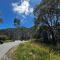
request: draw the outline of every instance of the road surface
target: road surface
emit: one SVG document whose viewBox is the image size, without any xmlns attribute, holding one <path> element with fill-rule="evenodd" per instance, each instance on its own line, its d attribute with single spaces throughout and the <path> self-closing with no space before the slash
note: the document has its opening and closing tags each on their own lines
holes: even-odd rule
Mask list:
<svg viewBox="0 0 60 60">
<path fill-rule="evenodd" d="M 25 42 L 23 41 L 14 41 L 16 42 L 12 42 L 1 44 L 0 45 L 0 60 L 1 60 L 2 57 L 12 48 L 19 44 Z"/>
</svg>

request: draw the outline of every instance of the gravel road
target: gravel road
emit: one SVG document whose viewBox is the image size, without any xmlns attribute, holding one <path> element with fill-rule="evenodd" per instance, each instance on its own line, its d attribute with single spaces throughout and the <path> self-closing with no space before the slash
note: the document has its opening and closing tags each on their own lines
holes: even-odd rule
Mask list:
<svg viewBox="0 0 60 60">
<path fill-rule="evenodd" d="M 21 43 L 24 43 L 24 41 L 14 41 L 16 42 L 12 42 L 1 44 L 0 45 L 0 60 L 1 60 L 1 57 L 2 59 L 4 55 L 12 48 Z"/>
</svg>

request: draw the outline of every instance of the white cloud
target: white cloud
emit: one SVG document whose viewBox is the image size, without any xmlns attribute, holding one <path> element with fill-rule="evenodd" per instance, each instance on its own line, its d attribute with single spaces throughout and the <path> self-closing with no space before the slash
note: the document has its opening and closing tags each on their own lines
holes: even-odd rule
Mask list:
<svg viewBox="0 0 60 60">
<path fill-rule="evenodd" d="M 21 0 L 21 4 L 19 3 L 12 3 L 13 9 L 13 11 L 19 13 L 19 14 L 22 13 L 23 15 L 23 12 L 26 16 L 27 15 L 33 12 L 33 8 L 31 6 L 30 8 L 29 0 Z"/>
</svg>

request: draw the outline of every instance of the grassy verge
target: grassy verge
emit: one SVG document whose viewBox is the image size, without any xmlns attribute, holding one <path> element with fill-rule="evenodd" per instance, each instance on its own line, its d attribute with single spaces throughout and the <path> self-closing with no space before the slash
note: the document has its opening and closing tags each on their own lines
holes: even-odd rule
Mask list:
<svg viewBox="0 0 60 60">
<path fill-rule="evenodd" d="M 40 44 L 38 44 L 31 42 L 26 42 L 28 43 L 21 44 L 17 47 L 16 51 L 13 52 L 12 56 L 12 60 L 60 60 L 60 56 L 56 55 L 55 56 L 53 51 L 51 52 L 49 52 L 49 48 Z"/>
</svg>

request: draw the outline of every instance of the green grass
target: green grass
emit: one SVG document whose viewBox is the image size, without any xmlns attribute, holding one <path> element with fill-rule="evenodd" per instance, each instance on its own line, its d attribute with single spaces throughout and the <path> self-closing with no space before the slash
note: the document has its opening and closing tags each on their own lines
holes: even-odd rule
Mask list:
<svg viewBox="0 0 60 60">
<path fill-rule="evenodd" d="M 14 53 L 12 55 L 12 60 L 60 60 L 60 56 L 56 55 L 55 56 L 53 51 L 49 53 L 49 48 L 40 44 L 38 44 L 31 42 L 26 42 L 28 43 L 20 44 L 17 48 L 15 52 L 14 50 Z"/>
</svg>

